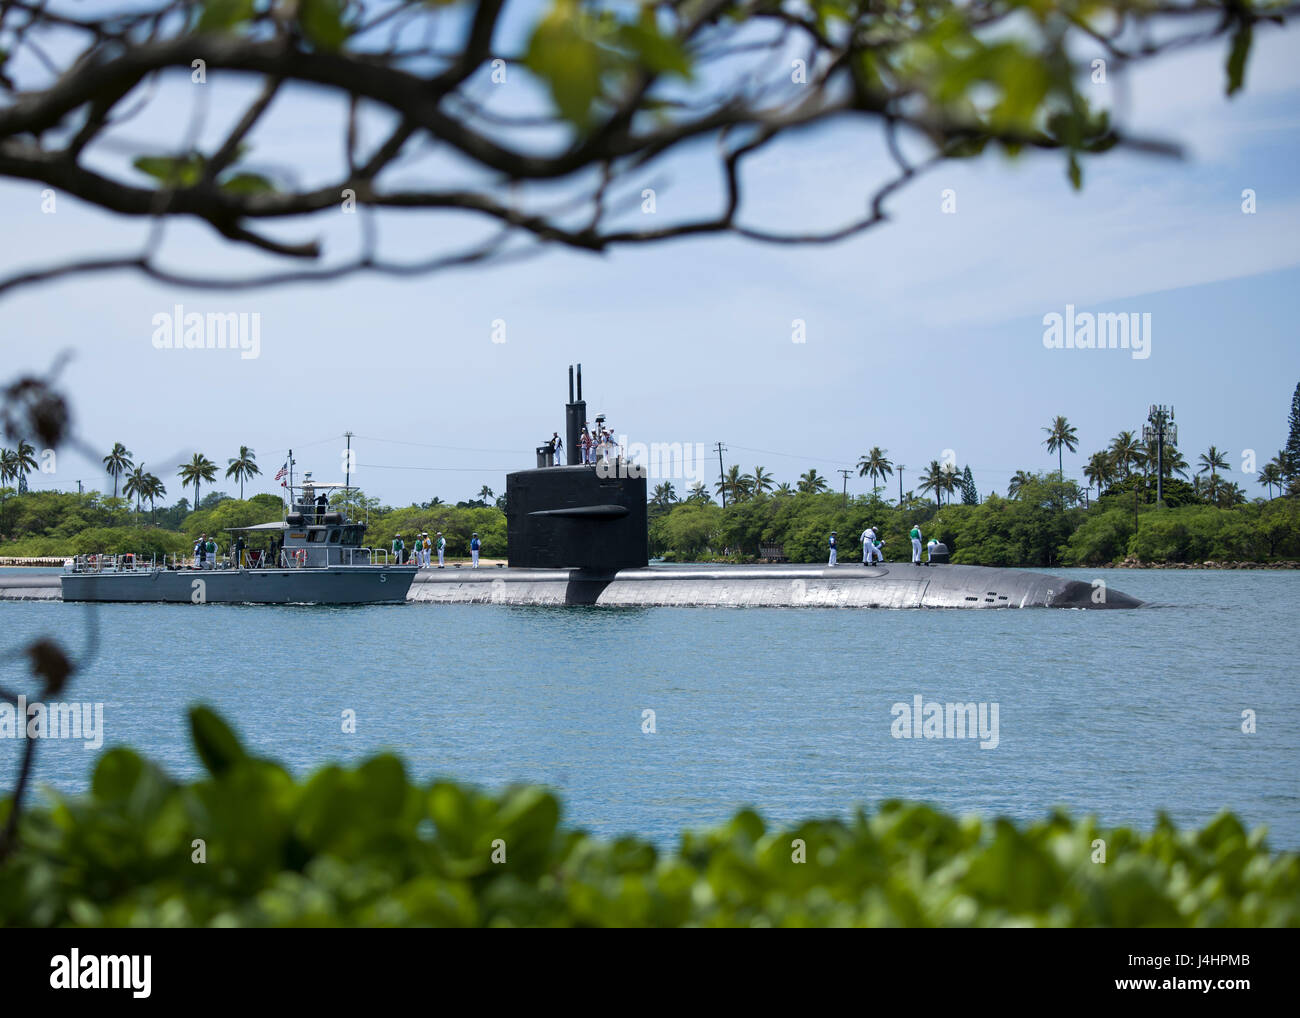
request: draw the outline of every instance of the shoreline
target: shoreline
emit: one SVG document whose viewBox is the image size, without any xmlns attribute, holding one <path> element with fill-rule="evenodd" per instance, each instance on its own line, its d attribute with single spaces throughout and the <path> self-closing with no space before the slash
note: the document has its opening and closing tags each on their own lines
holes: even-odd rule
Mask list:
<svg viewBox="0 0 1300 1018">
<path fill-rule="evenodd" d="M 1012 566 L 1007 568 L 1036 570 L 1042 568 L 1109 569 L 1244 570 L 1300 570 L 1300 561 L 1284 560 L 1275 562 L 1225 561 L 1207 560 L 1203 562 L 1144 562 L 1133 558 L 1094 566 L 1087 565 L 1046 567 L 1030 566 Z M 0 568 L 62 568 L 67 558 L 59 556 L 25 557 L 0 556 Z M 481 567 L 507 567 L 508 560 L 480 558 Z M 689 566 L 713 566 L 733 563 L 703 562 L 676 562 L 672 565 Z M 455 559 L 447 558 L 447 567 L 470 565 L 470 559 Z M 802 563 L 810 567 L 825 563 Z"/>
</svg>

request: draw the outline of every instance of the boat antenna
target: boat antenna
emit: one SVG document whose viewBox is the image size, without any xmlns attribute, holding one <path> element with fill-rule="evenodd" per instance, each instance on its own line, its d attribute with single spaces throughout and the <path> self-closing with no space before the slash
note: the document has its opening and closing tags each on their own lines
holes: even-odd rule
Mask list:
<svg viewBox="0 0 1300 1018">
<path fill-rule="evenodd" d="M 350 430 L 344 433 L 347 440 L 347 450 L 345 456 L 345 505 L 350 491 L 350 468 L 352 460 L 350 450 L 350 440 L 353 434 Z"/>
</svg>

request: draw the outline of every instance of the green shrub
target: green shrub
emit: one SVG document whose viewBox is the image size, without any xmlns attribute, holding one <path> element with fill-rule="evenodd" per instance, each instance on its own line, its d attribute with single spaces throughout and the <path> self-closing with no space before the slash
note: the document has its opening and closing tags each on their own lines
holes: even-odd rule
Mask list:
<svg viewBox="0 0 1300 1018">
<path fill-rule="evenodd" d="M 1064 564 L 1073 566 L 1096 565 L 1125 559 L 1134 529 L 1133 512 L 1123 508 L 1111 508 L 1088 516 L 1069 538 L 1063 557 Z"/>
<path fill-rule="evenodd" d="M 951 816 L 924 805 L 888 801 L 874 813 L 771 830 L 748 809 L 717 829 L 683 834 L 678 850 L 668 854 L 637 838 L 598 839 L 561 824 L 558 800 L 539 787 L 518 787 L 496 795 L 449 782 L 412 784 L 400 759 L 383 754 L 352 768 L 326 766 L 300 782 L 275 763 L 251 757 L 217 715 L 201 707 L 191 712 L 192 736 L 208 776 L 185 785 L 127 748 L 110 749 L 98 760 L 90 793 L 24 812 L 17 851 L 0 868 L 0 926 L 240 925 L 651 926 L 1043 925 L 1048 926 L 1300 926 L 1300 856 L 1270 853 L 1260 830 L 1249 832 L 1228 813 L 1198 831 L 1180 832 L 1163 816 L 1148 835 L 1059 814 L 1029 825 Z M 1105 861 L 1098 861 L 1098 839 L 1105 840 Z M 207 859 L 194 861 L 201 838 Z"/>
<path fill-rule="evenodd" d="M 132 553 L 147 557 L 188 552 L 192 544 L 183 535 L 155 528 L 133 527 L 115 527 L 111 528 L 94 528 L 84 531 L 69 541 L 73 554 L 119 554 Z"/>
</svg>

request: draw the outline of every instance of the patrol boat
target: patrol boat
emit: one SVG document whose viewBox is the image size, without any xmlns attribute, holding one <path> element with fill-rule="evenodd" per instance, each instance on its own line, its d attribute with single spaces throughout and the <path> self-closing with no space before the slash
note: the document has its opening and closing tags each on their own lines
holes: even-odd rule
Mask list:
<svg viewBox="0 0 1300 1018">
<path fill-rule="evenodd" d="M 346 518 L 345 514 L 326 510 L 328 492 L 344 485 L 311 481 L 309 473 L 297 489 L 301 495 L 282 521 L 228 529 L 237 552 L 218 561 L 205 561 L 202 566 L 180 555 L 160 561 L 133 555 L 82 555 L 68 561 L 60 578 L 63 601 L 114 602 L 331 604 L 404 603 L 418 567 L 414 564 L 390 563 L 388 551 L 361 546 L 366 525 Z M 246 542 L 259 543 L 269 538 L 269 547 L 255 550 L 246 547 Z"/>
</svg>

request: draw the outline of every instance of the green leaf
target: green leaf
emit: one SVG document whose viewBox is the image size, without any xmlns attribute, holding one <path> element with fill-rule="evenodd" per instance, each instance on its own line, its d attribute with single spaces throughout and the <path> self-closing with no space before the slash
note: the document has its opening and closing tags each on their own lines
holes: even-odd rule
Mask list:
<svg viewBox="0 0 1300 1018">
<path fill-rule="evenodd" d="M 314 45 L 327 50 L 335 50 L 341 47 L 351 33 L 351 28 L 343 22 L 344 6 L 343 0 L 300 0 L 299 19 L 305 35 Z"/>
<path fill-rule="evenodd" d="M 233 730 L 210 708 L 200 706 L 190 709 L 189 716 L 192 737 L 196 751 L 208 771 L 215 777 L 219 777 L 237 763 L 247 759 L 247 754 Z"/>
<path fill-rule="evenodd" d="M 1227 73 L 1227 81 L 1226 94 L 1231 96 L 1243 87 L 1245 70 L 1252 41 L 1252 24 L 1248 21 L 1242 21 L 1233 36 L 1226 67 Z"/>
<path fill-rule="evenodd" d="M 183 157 L 147 156 L 138 157 L 132 162 L 135 168 L 159 180 L 170 187 L 185 187 L 192 186 L 198 182 L 205 162 L 202 156 L 194 153 Z"/>
<path fill-rule="evenodd" d="M 254 0 L 205 0 L 197 27 L 199 33 L 222 31 L 226 31 L 252 19 L 254 13 Z"/>
<path fill-rule="evenodd" d="M 601 92 L 602 55 L 596 43 L 582 31 L 583 21 L 576 0 L 558 0 L 551 12 L 539 22 L 528 44 L 524 64 L 546 83 L 557 109 L 566 120 L 581 127 L 589 122 L 592 105 Z"/>
<path fill-rule="evenodd" d="M 220 187 L 225 191 L 236 194 L 247 195 L 276 192 L 275 185 L 267 178 L 259 174 L 243 172 L 231 175 L 221 180 Z"/>
<path fill-rule="evenodd" d="M 691 79 L 691 64 L 689 56 L 676 39 L 660 34 L 652 7 L 643 7 L 640 19 L 637 23 L 621 25 L 618 32 L 619 41 L 635 54 L 640 64 L 654 72 L 675 74 L 687 79 Z"/>
<path fill-rule="evenodd" d="M 107 801 L 127 799 L 142 775 L 145 765 L 144 759 L 132 750 L 124 747 L 116 747 L 106 751 L 96 765 L 92 779 L 92 792 L 96 798 Z"/>
</svg>

